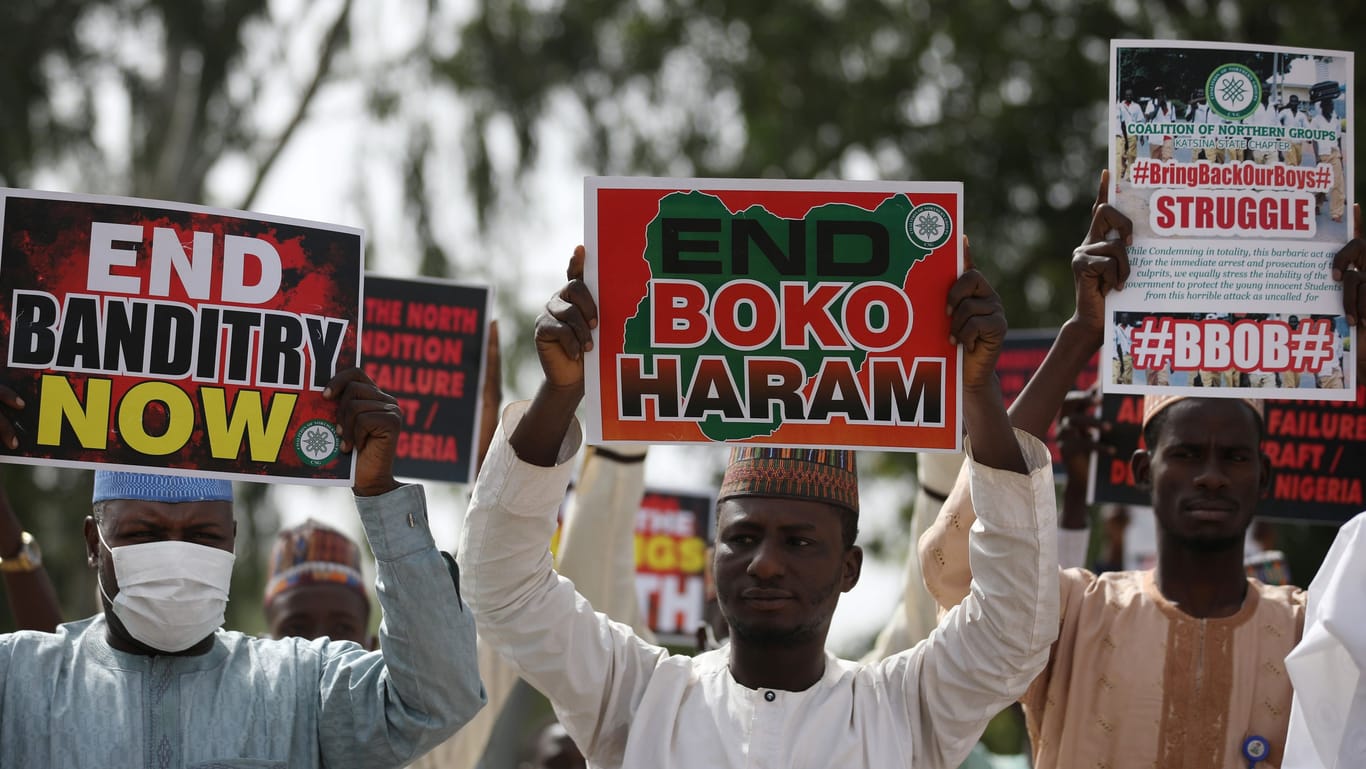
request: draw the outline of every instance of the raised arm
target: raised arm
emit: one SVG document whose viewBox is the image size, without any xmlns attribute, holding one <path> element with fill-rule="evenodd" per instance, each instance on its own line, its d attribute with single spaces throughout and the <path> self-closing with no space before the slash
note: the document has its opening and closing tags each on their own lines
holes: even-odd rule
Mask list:
<svg viewBox="0 0 1366 769">
<path fill-rule="evenodd" d="M 553 296 L 536 324 L 536 344 L 545 379 L 532 402 L 508 406 L 479 478 L 461 539 L 462 589 L 475 612 L 482 642 L 491 645 L 554 704 L 562 724 L 595 766 L 618 766 L 633 712 L 658 661 L 668 653 L 637 638 L 629 629 L 602 616 L 553 569 L 548 546 L 581 436 L 573 414 L 584 392 L 583 352 L 590 348 L 597 316 L 595 303 L 582 279 L 584 253 L 580 246 L 571 263 L 568 284 Z"/>
<path fill-rule="evenodd" d="M 1132 240 L 1132 221 L 1108 203 L 1109 171 L 1103 171 L 1093 208 L 1090 226 L 1082 244 L 1074 250 L 1072 260 L 1075 302 L 1073 315 L 1062 327 L 1039 370 L 1033 375 L 1011 407 L 1010 414 L 1013 425 L 1043 440 L 1077 377 L 1103 342 L 1105 315 L 1105 296 L 1109 291 L 1122 289 L 1128 278 L 1130 269 L 1125 246 Z"/>
<path fill-rule="evenodd" d="M 324 396 L 337 401 L 342 450 L 356 452 L 355 499 L 377 565 L 376 590 L 383 614 L 380 630 L 380 651 L 367 653 L 350 643 L 325 643 L 320 692 L 319 741 L 324 764 L 334 767 L 402 766 L 447 737 L 473 717 L 485 702 L 477 668 L 473 615 L 458 597 L 456 564 L 437 550 L 429 529 L 422 486 L 399 484 L 392 475 L 392 465 L 402 417 L 394 399 L 379 390 L 360 368 L 340 372 L 329 384 Z"/>
<path fill-rule="evenodd" d="M 1076 305 L 1073 316 L 1065 323 L 1042 364 L 1009 409 L 1012 425 L 1042 439 L 1080 372 L 1102 341 L 1104 325 L 1104 294 L 1123 285 L 1130 273 L 1125 245 L 1131 239 L 1132 225 L 1128 218 L 1108 204 L 1109 173 L 1103 171 L 1088 232 L 1072 259 Z M 972 575 L 968 560 L 968 533 L 976 519 L 966 473 L 961 473 L 938 518 L 920 539 L 919 548 L 926 586 L 943 610 L 954 606 L 966 596 Z"/>
<path fill-rule="evenodd" d="M 1056 559 L 1056 516 L 1049 456 L 1041 441 L 1010 427 L 994 368 L 1007 329 L 1000 301 L 981 275 L 969 269 L 950 290 L 953 335 L 963 346 L 964 417 L 968 428 L 968 479 L 982 519 L 973 530 L 970 548 L 974 576 L 970 595 L 948 614 L 927 640 L 909 653 L 890 658 L 881 665 L 907 672 L 915 766 L 953 767 L 965 757 L 992 716 L 1018 698 L 1043 669 L 1058 628 L 1058 595 Z"/>
</svg>

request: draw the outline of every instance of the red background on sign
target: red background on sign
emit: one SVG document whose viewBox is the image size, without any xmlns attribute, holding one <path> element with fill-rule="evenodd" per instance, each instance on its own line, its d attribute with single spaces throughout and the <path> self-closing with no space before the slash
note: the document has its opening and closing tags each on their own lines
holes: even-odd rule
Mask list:
<svg viewBox="0 0 1366 769">
<path fill-rule="evenodd" d="M 218 305 L 347 319 L 348 323 L 337 364 L 339 370 L 355 364 L 359 294 L 359 238 L 357 234 L 227 215 L 156 208 L 152 202 L 143 205 L 31 198 L 8 196 L 5 201 L 3 259 L 0 263 L 0 333 L 10 338 L 14 289 L 48 291 L 60 301 L 69 293 L 202 305 Z M 349 459 L 343 455 L 320 469 L 302 463 L 293 448 L 294 435 L 304 423 L 316 419 L 335 424 L 337 406 L 322 399 L 320 391 L 196 382 L 191 379 L 169 380 L 196 401 L 201 385 L 222 386 L 230 408 L 241 390 L 258 390 L 267 409 L 275 393 L 288 392 L 299 395 L 276 463 L 253 463 L 243 446 L 240 460 L 212 459 L 203 423 L 199 418 L 184 449 L 168 456 L 148 457 L 125 446 L 118 436 L 117 405 L 130 388 L 153 377 L 62 372 L 78 394 L 84 392 L 87 378 L 111 378 L 113 413 L 107 450 L 85 449 L 70 440 L 58 447 L 38 447 L 30 440 L 16 453 L 22 456 L 83 463 L 106 463 L 214 471 L 220 473 L 337 479 L 349 478 Z M 273 245 L 282 260 L 281 289 L 272 300 L 260 305 L 230 305 L 221 302 L 222 258 L 225 234 L 258 238 Z M 174 228 L 188 257 L 192 256 L 193 231 L 212 233 L 214 241 L 210 300 L 190 299 L 173 268 L 167 296 L 148 296 L 153 227 Z M 144 244 L 116 241 L 114 248 L 137 251 L 136 265 L 110 269 L 112 275 L 139 278 L 144 292 L 134 295 L 87 289 L 92 225 L 94 221 L 136 225 L 144 228 Z M 30 405 L 11 416 L 25 435 L 36 436 L 38 383 L 45 370 L 7 367 L 4 378 Z M 146 429 L 154 435 L 165 431 L 164 416 L 154 402 L 145 414 Z M 248 284 L 260 278 L 259 268 L 245 270 Z M 220 356 L 220 376 L 226 368 L 225 355 Z M 309 382 L 309 367 L 305 364 L 304 379 Z"/>
</svg>

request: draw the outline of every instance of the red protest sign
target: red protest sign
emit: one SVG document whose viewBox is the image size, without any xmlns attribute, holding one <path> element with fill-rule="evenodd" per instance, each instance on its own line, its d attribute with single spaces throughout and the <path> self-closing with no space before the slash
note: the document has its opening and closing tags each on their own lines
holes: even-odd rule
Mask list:
<svg viewBox="0 0 1366 769">
<path fill-rule="evenodd" d="M 365 285 L 364 369 L 382 390 L 397 398 L 404 414 L 404 429 L 400 435 L 394 469 L 397 476 L 451 482 L 473 482 L 474 478 L 490 291 L 490 287 L 427 279 L 398 279 L 367 275 Z"/>
<path fill-rule="evenodd" d="M 589 263 L 585 274 L 600 308 L 594 348 L 587 358 L 588 440 L 663 443 L 723 441 L 892 450 L 957 450 L 961 431 L 958 347 L 948 344 L 947 290 L 960 272 L 961 184 L 593 178 L 586 182 Z"/>
<path fill-rule="evenodd" d="M 647 490 L 642 501 L 635 528 L 636 568 L 636 590 L 642 613 L 652 631 L 662 643 L 690 644 L 695 641 L 694 631 L 704 622 L 706 550 L 711 540 L 710 524 L 714 500 L 708 495 L 651 490 Z"/>
<path fill-rule="evenodd" d="M 5 382 L 25 400 L 26 408 L 9 414 L 21 437 L 20 448 L 0 452 L 9 461 L 79 467 L 108 466 L 201 472 L 228 478 L 349 485 L 353 462 L 339 451 L 335 406 L 320 395 L 335 372 L 356 363 L 362 236 L 359 230 L 238 212 L 143 200 L 7 190 L 0 193 L 0 327 L 6 351 Z"/>
</svg>

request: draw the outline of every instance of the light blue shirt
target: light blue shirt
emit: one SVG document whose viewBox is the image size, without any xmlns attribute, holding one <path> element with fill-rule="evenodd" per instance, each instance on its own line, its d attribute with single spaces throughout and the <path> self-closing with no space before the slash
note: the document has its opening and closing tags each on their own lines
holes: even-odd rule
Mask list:
<svg viewBox="0 0 1366 769">
<path fill-rule="evenodd" d="M 26 631 L 0 636 L 0 767 L 214 769 L 221 767 L 367 769 L 402 766 L 452 734 L 478 711 L 485 700 L 477 669 L 474 622 L 457 591 L 453 566 L 437 551 L 426 523 L 425 500 L 420 486 L 406 486 L 384 495 L 356 500 L 377 564 L 377 590 L 384 617 L 380 630 L 382 652 L 367 652 L 351 641 L 287 639 L 276 641 L 219 630 L 209 653 L 196 656 L 143 656 L 110 648 L 104 615 L 60 626 L 55 634 Z"/>
</svg>

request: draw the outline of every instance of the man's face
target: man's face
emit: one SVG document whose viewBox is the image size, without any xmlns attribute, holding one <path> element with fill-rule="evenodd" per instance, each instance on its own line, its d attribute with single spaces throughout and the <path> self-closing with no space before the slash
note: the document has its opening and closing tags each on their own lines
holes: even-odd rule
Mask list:
<svg viewBox="0 0 1366 769">
<path fill-rule="evenodd" d="M 816 640 L 823 643 L 840 593 L 851 590 L 859 578 L 862 556 L 859 547 L 843 547 L 841 509 L 823 502 L 766 497 L 737 497 L 722 502 L 718 508 L 718 533 L 714 564 L 717 592 L 721 609 L 736 639 L 767 646 L 792 646 Z"/>
<path fill-rule="evenodd" d="M 208 501 L 171 503 L 136 500 L 109 500 L 102 503 L 101 522 L 96 522 L 93 516 L 86 518 L 84 526 L 88 561 L 98 572 L 106 599 L 104 609 L 112 631 L 134 648 L 145 649 L 144 645 L 132 638 L 116 615 L 110 609 L 110 602 L 120 592 L 112 558 L 100 541 L 100 531 L 109 548 L 163 541 L 182 541 L 233 552 L 236 527 L 232 503 L 225 501 Z"/>
<path fill-rule="evenodd" d="M 334 640 L 350 640 L 367 647 L 369 639 L 367 635 L 369 612 L 369 602 L 354 589 L 340 584 L 308 584 L 287 588 L 275 596 L 267 610 L 267 620 L 272 638 L 298 637 L 310 639 L 328 637 Z"/>
<path fill-rule="evenodd" d="M 208 501 L 171 503 L 136 500 L 109 500 L 103 503 L 102 522 L 97 524 L 92 516 L 87 518 L 84 531 L 90 563 L 98 568 L 105 591 L 111 599 L 119 592 L 112 560 L 100 542 L 98 527 L 103 531 L 104 541 L 110 548 L 160 541 L 182 541 L 233 552 L 236 527 L 232 503 L 225 501 Z"/>
<path fill-rule="evenodd" d="M 1171 538 L 1194 549 L 1211 550 L 1240 545 L 1260 498 L 1269 485 L 1270 462 L 1260 449 L 1258 420 L 1249 406 L 1237 399 L 1192 398 L 1169 405 L 1154 446 L 1134 454 L 1133 468 L 1137 481 L 1150 487 L 1153 508 L 1160 527 Z"/>
<path fill-rule="evenodd" d="M 1298 111 L 1299 101 L 1297 96 L 1292 95 L 1289 100 L 1288 106 L 1292 112 Z"/>
</svg>

